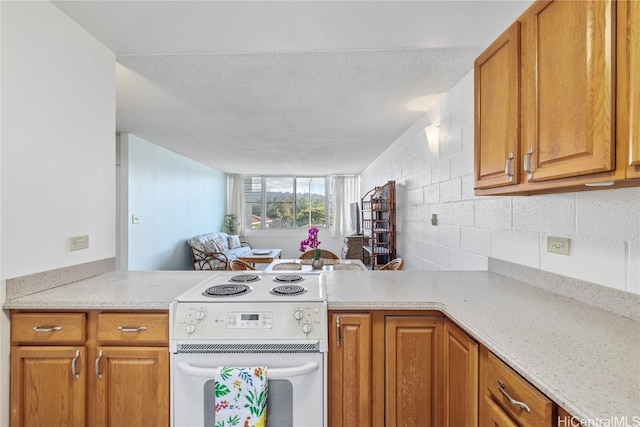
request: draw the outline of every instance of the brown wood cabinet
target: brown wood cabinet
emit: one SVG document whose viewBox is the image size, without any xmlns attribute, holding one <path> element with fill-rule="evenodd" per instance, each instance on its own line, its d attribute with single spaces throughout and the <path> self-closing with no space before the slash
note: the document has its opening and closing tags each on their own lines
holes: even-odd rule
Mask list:
<svg viewBox="0 0 640 427">
<path fill-rule="evenodd" d="M 357 259 L 362 260 L 363 256 L 363 246 L 369 246 L 369 238 L 365 236 L 361 235 L 352 235 L 344 237 L 344 244 L 342 252 L 342 259 Z"/>
<path fill-rule="evenodd" d="M 430 315 L 390 315 L 385 317 L 385 370 L 385 409 L 384 418 L 386 427 L 405 426 L 442 426 L 441 416 L 442 376 L 442 317 Z"/>
<path fill-rule="evenodd" d="M 442 366 L 442 340 L 443 318 L 441 314 L 428 312 L 360 311 L 356 312 L 331 312 L 329 334 L 329 426 L 397 426 L 414 425 L 441 426 Z"/>
<path fill-rule="evenodd" d="M 11 324 L 11 427 L 52 425 L 87 426 L 169 426 L 169 383 L 168 312 L 130 312 L 106 313 L 93 311 L 81 312 L 32 312 L 12 311 Z"/>
<path fill-rule="evenodd" d="M 372 332 L 372 314 L 367 312 L 335 312 L 330 315 L 328 364 L 329 368 L 329 403 L 329 425 L 337 427 L 358 425 L 364 427 L 372 425 Z"/>
<path fill-rule="evenodd" d="M 479 345 L 464 332 L 446 318 L 444 324 L 443 391 L 443 413 L 444 421 L 442 425 L 449 427 L 478 426 L 478 379 Z"/>
<path fill-rule="evenodd" d="M 50 426 L 55 419 L 55 424 L 73 427 L 82 427 L 86 425 L 85 408 L 87 377 L 86 349 L 82 346 L 67 346 L 50 345 L 46 346 L 15 346 L 11 348 L 11 398 L 10 409 L 11 427 L 26 426 Z M 72 371 L 74 363 L 78 372 L 75 376 Z"/>
<path fill-rule="evenodd" d="M 476 100 L 475 183 L 476 195 L 533 194 L 596 189 L 604 185 L 619 187 L 640 186 L 640 181 L 632 179 L 639 170 L 632 166 L 637 149 L 632 137 L 621 137 L 621 132 L 631 133 L 637 119 L 637 96 L 622 94 L 620 82 L 616 86 L 616 79 L 636 80 L 632 65 L 637 59 L 637 49 L 620 45 L 632 45 L 637 27 L 625 21 L 637 19 L 636 5 L 623 5 L 610 0 L 588 0 L 577 2 L 554 0 L 538 0 L 522 15 L 516 23 L 481 55 L 476 62 Z M 520 29 L 520 57 L 515 57 L 518 22 Z M 512 103 L 520 95 L 518 117 L 514 117 Z M 519 89 L 514 89 L 515 71 L 519 59 Z M 518 144 L 511 135 L 518 126 L 520 140 Z M 629 38 L 616 46 L 616 36 Z M 626 20 L 615 21 L 624 11 Z"/>
<path fill-rule="evenodd" d="M 640 178 L 640 77 L 638 73 L 640 66 L 640 4 L 636 1 L 619 0 L 617 4 L 617 33 L 618 47 L 617 52 L 618 58 L 617 67 L 617 130 L 618 146 L 623 147 L 629 146 L 629 157 L 627 173 L 628 177 Z"/>
<path fill-rule="evenodd" d="M 520 25 L 517 21 L 481 54 L 474 63 L 475 143 L 475 188 L 487 188 L 516 184 L 520 182 L 520 169 L 518 165 L 520 157 Z"/>
<path fill-rule="evenodd" d="M 523 427 L 552 427 L 554 423 L 555 404 L 485 347 L 480 348 L 480 389 L 481 397 L 480 414 L 480 426 L 508 426 L 515 425 Z"/>
</svg>

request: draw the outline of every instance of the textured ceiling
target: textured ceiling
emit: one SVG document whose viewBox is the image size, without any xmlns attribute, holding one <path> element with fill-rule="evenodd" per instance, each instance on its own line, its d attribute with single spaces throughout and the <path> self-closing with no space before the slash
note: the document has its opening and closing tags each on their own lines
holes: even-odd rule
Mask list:
<svg viewBox="0 0 640 427">
<path fill-rule="evenodd" d="M 286 174 L 336 174 L 359 173 L 450 88 L 472 69 L 473 59 L 526 9 L 532 1 L 345 1 L 255 2 L 233 1 L 71 1 L 53 2 L 117 54 L 117 130 L 132 134 L 227 173 Z"/>
</svg>

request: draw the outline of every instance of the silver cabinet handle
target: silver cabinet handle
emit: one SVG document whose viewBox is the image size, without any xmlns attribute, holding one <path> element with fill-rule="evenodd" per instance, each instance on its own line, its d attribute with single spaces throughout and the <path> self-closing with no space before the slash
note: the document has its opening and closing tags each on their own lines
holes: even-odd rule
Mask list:
<svg viewBox="0 0 640 427">
<path fill-rule="evenodd" d="M 507 399 L 512 405 L 519 407 L 523 409 L 528 413 L 532 412 L 531 411 L 529 407 L 526 403 L 513 399 L 508 393 L 505 388 L 505 384 L 502 381 L 498 380 L 498 389 Z"/>
<path fill-rule="evenodd" d="M 99 379 L 102 379 L 103 375 L 100 371 L 100 363 L 101 359 L 103 356 L 103 352 L 104 351 L 100 350 L 98 356 L 95 361 L 95 372 Z"/>
<path fill-rule="evenodd" d="M 71 366 L 72 374 L 76 379 L 80 379 L 80 375 L 77 369 L 77 362 L 80 356 L 80 352 L 78 349 L 75 354 L 75 357 L 73 358 Z"/>
<path fill-rule="evenodd" d="M 53 332 L 62 330 L 62 327 L 58 326 L 48 328 L 44 328 L 37 326 L 36 326 L 32 328 L 33 331 L 38 332 Z"/>
<path fill-rule="evenodd" d="M 119 330 L 122 332 L 128 333 L 133 332 L 142 332 L 147 330 L 147 327 L 145 326 L 141 326 L 136 328 L 132 328 L 128 327 L 118 326 L 118 330 Z"/>
<path fill-rule="evenodd" d="M 339 316 L 336 316 L 336 345 L 339 346 L 340 346 L 340 320 Z"/>
<path fill-rule="evenodd" d="M 528 181 L 529 179 L 530 181 L 533 177 L 533 171 L 531 168 L 531 158 L 533 153 L 533 149 L 534 148 L 530 147 L 525 156 L 524 161 L 524 169 L 527 174 Z"/>
<path fill-rule="evenodd" d="M 514 157 L 514 153 L 509 153 L 509 155 L 505 162 L 505 173 L 507 176 L 509 180 L 509 182 L 513 182 L 513 178 L 512 165 Z"/>
</svg>

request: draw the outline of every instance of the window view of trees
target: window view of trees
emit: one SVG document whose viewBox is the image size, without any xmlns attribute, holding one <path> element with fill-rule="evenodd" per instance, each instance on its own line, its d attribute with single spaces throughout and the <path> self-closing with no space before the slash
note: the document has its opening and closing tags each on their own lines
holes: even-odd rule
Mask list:
<svg viewBox="0 0 640 427">
<path fill-rule="evenodd" d="M 327 193 L 329 186 L 327 177 L 245 177 L 245 199 L 247 215 L 251 218 L 251 228 L 257 229 L 264 228 L 283 228 L 316 226 L 323 227 L 328 225 L 329 200 Z"/>
</svg>

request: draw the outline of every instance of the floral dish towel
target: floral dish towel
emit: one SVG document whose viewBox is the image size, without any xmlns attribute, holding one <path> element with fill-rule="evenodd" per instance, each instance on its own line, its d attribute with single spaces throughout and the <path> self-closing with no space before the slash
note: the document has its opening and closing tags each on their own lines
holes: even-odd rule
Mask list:
<svg viewBox="0 0 640 427">
<path fill-rule="evenodd" d="M 268 388 L 267 367 L 237 367 L 221 366 L 215 376 L 215 427 L 266 427 L 266 412 Z"/>
</svg>

